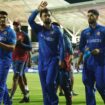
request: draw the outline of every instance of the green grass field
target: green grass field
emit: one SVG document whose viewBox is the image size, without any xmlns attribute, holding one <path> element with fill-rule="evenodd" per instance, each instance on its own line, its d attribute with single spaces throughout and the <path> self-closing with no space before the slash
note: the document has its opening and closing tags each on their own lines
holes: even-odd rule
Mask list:
<svg viewBox="0 0 105 105">
<path fill-rule="evenodd" d="M 38 73 L 27 73 L 26 76 L 27 74 L 28 83 L 30 91 L 30 103 L 28 103 L 20 104 L 19 101 L 21 100 L 22 96 L 21 92 L 19 88 L 17 89 L 15 95 L 13 99 L 13 105 L 43 105 L 43 102 L 41 90 L 40 83 L 38 75 Z M 84 87 L 81 80 L 81 75 L 80 73 L 78 74 L 74 74 L 75 81 L 74 86 L 74 88 L 75 92 L 79 94 L 78 96 L 73 96 L 73 105 L 86 105 L 85 100 L 85 92 Z M 11 88 L 12 84 L 12 81 L 13 73 L 9 73 L 8 79 L 7 80 L 8 88 Z M 97 91 L 96 94 L 97 105 L 103 105 L 102 99 L 101 98 L 99 94 L 98 93 Z M 64 96 L 60 96 L 59 99 L 59 105 L 65 105 L 65 100 Z"/>
</svg>

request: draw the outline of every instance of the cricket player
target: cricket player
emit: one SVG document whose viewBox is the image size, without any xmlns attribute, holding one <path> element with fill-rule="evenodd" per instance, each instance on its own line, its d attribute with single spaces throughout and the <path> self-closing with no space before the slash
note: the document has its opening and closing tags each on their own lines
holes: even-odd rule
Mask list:
<svg viewBox="0 0 105 105">
<path fill-rule="evenodd" d="M 8 26 L 6 24 L 8 19 L 7 16 L 8 18 L 8 13 L 4 11 L 0 11 L 0 105 L 1 105 L 4 94 L 5 92 L 5 98 L 9 97 L 8 96 L 8 91 L 6 85 L 6 81 L 9 69 L 11 65 L 12 61 L 12 51 L 14 50 L 16 42 L 16 35 L 14 31 Z M 5 105 L 12 105 L 8 102 L 9 103 L 5 102 L 4 102 Z M 7 99 L 3 100 L 6 101 L 6 100 Z"/>
<path fill-rule="evenodd" d="M 98 11 L 94 9 L 90 9 L 87 16 L 88 18 L 89 27 L 82 31 L 80 41 L 80 52 L 81 50 L 80 58 L 78 62 L 78 66 L 82 60 L 82 58 L 84 63 L 83 72 L 83 82 L 85 86 L 86 98 L 86 105 L 96 105 L 95 95 L 94 90 L 94 86 L 96 83 L 96 87 L 102 98 L 105 104 L 105 101 L 105 70 L 105 27 L 98 24 L 97 21 L 99 16 L 99 12 Z"/>
<path fill-rule="evenodd" d="M 38 38 L 39 44 L 39 67 L 38 65 L 40 79 L 43 93 L 44 105 L 58 105 L 58 98 L 56 94 L 56 82 L 55 82 L 58 71 L 58 63 L 61 66 L 63 66 L 64 52 L 64 45 L 62 32 L 60 30 L 57 26 L 52 24 L 51 21 L 51 13 L 46 7 L 48 2 L 42 1 L 36 10 L 30 16 L 28 21 L 32 29 L 35 31 Z M 39 13 L 40 13 L 40 17 L 43 23 L 43 25 L 37 24 L 34 20 L 38 14 Z M 59 51 L 60 49 L 60 53 Z M 59 56 L 60 54 L 60 58 Z"/>
</svg>

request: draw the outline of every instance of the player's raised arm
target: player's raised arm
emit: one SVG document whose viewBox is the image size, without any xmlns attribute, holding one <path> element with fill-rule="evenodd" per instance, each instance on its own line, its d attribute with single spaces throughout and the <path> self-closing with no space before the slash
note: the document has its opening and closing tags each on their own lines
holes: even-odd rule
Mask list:
<svg viewBox="0 0 105 105">
<path fill-rule="evenodd" d="M 44 1 L 43 0 L 35 11 L 33 11 L 28 20 L 30 27 L 31 25 L 32 30 L 35 30 L 33 31 L 38 32 L 41 28 L 41 26 L 34 21 L 36 18 L 39 12 L 40 12 L 44 9 L 46 8 L 47 4 L 48 3 Z"/>
</svg>

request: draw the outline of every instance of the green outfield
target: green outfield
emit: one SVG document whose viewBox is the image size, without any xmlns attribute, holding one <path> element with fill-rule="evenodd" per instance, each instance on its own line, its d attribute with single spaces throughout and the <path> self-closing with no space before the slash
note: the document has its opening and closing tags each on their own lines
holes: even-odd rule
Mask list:
<svg viewBox="0 0 105 105">
<path fill-rule="evenodd" d="M 26 76 L 27 74 L 28 83 L 30 91 L 30 103 L 26 103 L 22 104 L 18 103 L 22 97 L 22 95 L 20 89 L 18 88 L 14 97 L 13 101 L 13 105 L 43 105 L 42 102 L 43 104 L 42 99 L 42 95 L 41 90 L 40 83 L 38 75 L 38 73 L 27 73 Z M 73 105 L 86 105 L 85 102 L 85 98 L 84 87 L 81 80 L 81 75 L 80 73 L 78 74 L 74 74 L 75 80 L 74 88 L 75 92 L 79 94 L 78 96 L 73 96 Z M 11 88 L 12 84 L 12 81 L 13 73 L 9 73 L 8 79 L 7 80 L 8 88 Z M 98 93 L 97 91 L 96 94 L 97 97 L 96 98 L 97 102 L 97 105 L 103 105 L 102 99 L 101 98 Z M 59 101 L 60 104 L 58 105 L 65 105 L 65 98 L 62 96 L 60 96 L 59 99 L 60 103 Z"/>
</svg>

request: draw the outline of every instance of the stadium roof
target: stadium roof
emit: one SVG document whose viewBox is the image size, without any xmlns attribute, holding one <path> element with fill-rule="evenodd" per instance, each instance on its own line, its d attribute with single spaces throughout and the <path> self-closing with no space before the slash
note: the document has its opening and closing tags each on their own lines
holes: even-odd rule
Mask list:
<svg viewBox="0 0 105 105">
<path fill-rule="evenodd" d="M 73 31 L 74 30 L 79 31 L 77 30 L 82 29 L 88 25 L 87 22 L 86 14 L 88 9 L 93 8 L 95 8 L 99 10 L 100 14 L 99 23 L 103 24 L 104 26 L 105 24 L 105 0 L 95 0 L 87 2 L 73 4 L 69 4 L 69 3 L 63 0 L 47 0 L 48 4 L 48 8 L 50 8 L 53 12 L 53 18 L 60 23 L 65 27 Z M 31 14 L 29 13 L 36 9 L 39 4 L 42 0 L 0 0 L 0 10 L 5 10 L 9 13 L 9 17 L 11 21 L 15 20 L 16 18 L 20 20 L 22 23 L 23 24 L 27 24 L 27 20 L 29 15 Z M 40 21 L 40 19 L 37 19 L 37 21 Z"/>
</svg>

